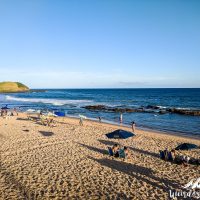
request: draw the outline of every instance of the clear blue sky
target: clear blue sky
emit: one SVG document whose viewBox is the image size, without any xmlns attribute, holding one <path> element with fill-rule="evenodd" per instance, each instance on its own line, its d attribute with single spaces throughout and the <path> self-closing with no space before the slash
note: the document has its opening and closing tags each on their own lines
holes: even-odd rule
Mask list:
<svg viewBox="0 0 200 200">
<path fill-rule="evenodd" d="M 126 87 L 200 87 L 200 0 L 169 0 L 167 1 L 157 0 L 62 0 L 2 0 L 0 2 L 0 81 L 9 80 L 22 82 L 33 88 L 92 88 L 107 87 L 111 88 Z"/>
</svg>

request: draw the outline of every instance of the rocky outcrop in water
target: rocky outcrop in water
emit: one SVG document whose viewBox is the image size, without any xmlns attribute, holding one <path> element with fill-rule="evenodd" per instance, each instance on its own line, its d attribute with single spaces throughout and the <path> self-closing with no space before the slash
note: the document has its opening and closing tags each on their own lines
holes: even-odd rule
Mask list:
<svg viewBox="0 0 200 200">
<path fill-rule="evenodd" d="M 154 113 L 161 114 L 172 113 L 186 115 L 196 116 L 200 116 L 200 110 L 180 109 L 182 108 L 169 108 L 158 106 L 151 105 L 138 107 L 139 108 L 133 108 L 115 107 L 111 107 L 103 105 L 89 105 L 87 106 L 81 107 L 92 111 L 99 111 L 110 112 L 127 113 L 139 112 L 146 113 Z"/>
<path fill-rule="evenodd" d="M 83 108 L 90 110 L 97 111 L 101 111 L 116 112 L 135 112 L 135 109 L 127 108 L 111 107 L 106 106 L 102 105 L 91 105 L 83 107 Z"/>
<path fill-rule="evenodd" d="M 171 108 L 170 108 L 165 110 L 169 111 L 167 112 L 173 113 L 186 115 L 199 116 L 200 116 L 200 110 L 195 110 L 183 109 Z"/>
<path fill-rule="evenodd" d="M 48 91 L 44 89 L 32 89 L 28 92 L 33 93 L 46 92 Z"/>
</svg>

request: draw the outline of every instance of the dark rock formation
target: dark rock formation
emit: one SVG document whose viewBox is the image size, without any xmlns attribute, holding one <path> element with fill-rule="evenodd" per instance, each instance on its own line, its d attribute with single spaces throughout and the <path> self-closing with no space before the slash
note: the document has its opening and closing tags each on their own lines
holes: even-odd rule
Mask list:
<svg viewBox="0 0 200 200">
<path fill-rule="evenodd" d="M 136 108 L 112 107 L 107 106 L 103 105 L 90 105 L 82 107 L 84 108 L 93 111 L 99 111 L 110 112 L 127 113 L 137 112 L 150 113 L 156 113 L 160 114 L 173 113 L 185 115 L 198 116 L 200 116 L 200 110 L 181 109 L 179 108 L 165 108 L 160 106 L 156 106 L 150 105 Z"/>
<path fill-rule="evenodd" d="M 101 111 L 116 112 L 135 112 L 135 109 L 127 108 L 111 107 L 106 106 L 102 105 L 90 105 L 88 106 L 84 106 L 83 108 L 90 110 L 97 111 Z"/>
</svg>

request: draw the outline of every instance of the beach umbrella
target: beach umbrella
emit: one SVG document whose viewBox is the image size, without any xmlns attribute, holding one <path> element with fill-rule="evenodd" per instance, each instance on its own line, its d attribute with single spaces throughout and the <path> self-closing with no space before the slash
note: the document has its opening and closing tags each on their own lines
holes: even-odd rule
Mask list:
<svg viewBox="0 0 200 200">
<path fill-rule="evenodd" d="M 57 111 L 55 111 L 54 114 L 60 117 L 64 117 L 65 116 L 65 112 Z"/>
<path fill-rule="evenodd" d="M 80 115 L 79 113 L 79 117 L 83 119 L 87 119 L 87 117 L 83 115 Z"/>
<path fill-rule="evenodd" d="M 33 109 L 29 109 L 25 112 L 30 113 L 37 112 Z"/>
<path fill-rule="evenodd" d="M 116 130 L 110 133 L 107 133 L 106 136 L 111 139 L 127 139 L 127 138 L 135 136 L 136 135 L 131 132 L 119 129 L 117 130 Z"/>
<path fill-rule="evenodd" d="M 6 105 L 5 107 L 0 108 L 3 109 L 1 110 L 9 109 Z"/>
<path fill-rule="evenodd" d="M 57 117 L 57 115 L 51 112 L 49 112 L 48 111 L 47 116 L 52 117 Z"/>
<path fill-rule="evenodd" d="M 198 146 L 194 144 L 188 143 L 183 143 L 179 145 L 174 149 L 177 150 L 187 150 L 194 149 L 198 148 Z"/>
</svg>

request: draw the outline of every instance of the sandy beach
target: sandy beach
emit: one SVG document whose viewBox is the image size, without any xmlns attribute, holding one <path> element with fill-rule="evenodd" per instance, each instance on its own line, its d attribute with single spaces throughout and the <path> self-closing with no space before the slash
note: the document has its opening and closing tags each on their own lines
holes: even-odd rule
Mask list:
<svg viewBox="0 0 200 200">
<path fill-rule="evenodd" d="M 164 161 L 159 158 L 159 150 L 164 150 L 166 147 L 170 149 L 174 148 L 179 144 L 185 142 L 191 142 L 200 145 L 200 141 L 195 139 L 187 138 L 147 131 L 136 130 L 136 136 L 125 140 L 121 140 L 117 141 L 123 146 L 128 146 L 132 155 L 130 159 L 126 160 L 110 157 L 107 153 L 107 147 L 116 143 L 116 140 L 107 138 L 105 134 L 119 128 L 117 126 L 88 121 L 84 121 L 84 126 L 79 126 L 79 119 L 65 118 L 56 119 L 56 127 L 51 128 L 32 121 L 28 120 L 26 115 L 22 113 L 16 116 L 6 119 L 0 118 L 0 199 L 5 200 L 20 199 L 93 199 L 169 199 L 169 190 L 178 190 L 192 179 L 197 179 L 200 175 L 200 167 L 192 165 L 185 166 Z M 180 153 L 199 159 L 200 149 L 196 150 L 184 151 Z M 127 131 L 132 129 L 122 127 Z"/>
</svg>

